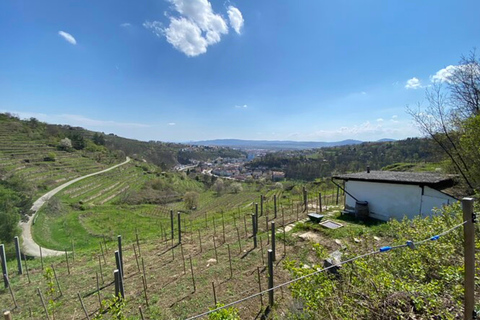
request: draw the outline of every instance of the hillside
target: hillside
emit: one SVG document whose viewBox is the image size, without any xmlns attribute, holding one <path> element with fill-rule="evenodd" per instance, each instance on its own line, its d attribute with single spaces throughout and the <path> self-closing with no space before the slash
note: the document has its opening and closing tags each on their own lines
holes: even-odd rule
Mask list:
<svg viewBox="0 0 480 320">
<path fill-rule="evenodd" d="M 148 174 L 154 177 L 179 163 L 190 163 L 194 161 L 204 161 L 220 157 L 240 157 L 244 156 L 241 152 L 227 148 L 207 147 L 198 147 L 158 142 L 143 142 L 86 130 L 82 128 L 63 125 L 46 124 L 34 118 L 22 120 L 11 114 L 0 114 L 0 240 L 11 244 L 14 234 L 18 233 L 16 225 L 19 218 L 27 216 L 34 199 L 62 184 L 75 178 L 104 169 L 125 160 L 125 156 L 129 155 L 138 161 L 133 164 L 138 175 Z M 111 178 L 112 185 L 104 186 L 109 189 L 100 192 L 109 197 L 109 201 L 119 197 L 121 192 L 126 193 L 141 188 L 134 180 L 128 181 L 125 175 L 117 181 Z M 178 191 L 173 187 L 155 196 L 160 199 L 180 199 L 185 190 Z M 152 192 L 145 201 L 153 197 Z M 105 187 L 100 184 L 99 188 Z"/>
<path fill-rule="evenodd" d="M 438 147 L 431 139 L 413 138 L 409 138 L 405 140 L 377 142 L 365 142 L 361 144 L 295 151 L 289 151 L 273 153 L 269 153 L 262 157 L 254 159 L 249 166 L 252 168 L 257 168 L 264 167 L 273 170 L 281 170 L 285 172 L 287 178 L 291 179 L 304 180 L 310 181 L 320 177 L 326 177 L 330 176 L 334 173 L 354 172 L 364 170 L 368 165 L 373 170 L 379 170 L 386 166 L 396 163 L 438 163 L 444 161 L 444 156 L 439 152 Z"/>
<path fill-rule="evenodd" d="M 173 240 L 171 236 L 169 209 L 181 207 L 146 205 L 129 206 L 100 203 L 109 196 L 81 193 L 95 181 L 87 181 L 64 192 L 60 202 L 71 209 L 45 212 L 42 217 L 57 221 L 55 226 L 43 234 L 55 241 L 48 245 L 69 250 L 66 256 L 23 261 L 24 275 L 17 275 L 15 259 L 8 262 L 10 282 L 19 308 L 14 309 L 14 303 L 7 289 L 0 288 L 0 306 L 13 311 L 14 319 L 46 318 L 36 287 L 45 299 L 48 313 L 56 319 L 85 319 L 79 295 L 91 319 L 140 319 L 139 305 L 145 319 L 183 319 L 206 311 L 217 303 L 228 303 L 250 296 L 268 287 L 267 256 L 266 249 L 271 247 L 270 231 L 265 222 L 276 221 L 276 262 L 274 266 L 274 284 L 278 285 L 323 268 L 323 260 L 334 252 L 341 252 L 345 260 L 390 244 L 404 244 L 407 239 L 421 240 L 449 229 L 461 222 L 461 211 L 458 205 L 432 219 L 385 223 L 357 221 L 351 217 L 339 215 L 335 190 L 307 185 L 310 211 L 317 211 L 316 194 L 322 191 L 323 213 L 330 220 L 344 225 L 341 229 L 329 230 L 308 222 L 295 186 L 289 191 L 256 185 L 237 194 L 228 192 L 219 195 L 213 192 L 199 203 L 199 210 L 181 213 L 181 227 L 174 219 Z M 454 318 L 462 313 L 462 274 L 461 229 L 456 229 L 437 241 L 424 244 L 415 251 L 406 248 L 358 260 L 339 269 L 340 276 L 324 273 L 275 289 L 275 306 L 267 312 L 268 295 L 254 297 L 233 305 L 242 320 L 268 313 L 271 318 L 313 319 L 330 312 L 332 319 L 389 319 L 393 316 L 403 319 L 429 319 L 439 314 Z M 120 304 L 111 298 L 114 291 L 112 272 L 115 268 L 114 250 L 118 250 L 117 237 L 122 236 L 126 299 Z M 254 247 L 252 236 L 251 213 L 263 192 L 263 211 L 259 207 L 258 246 Z M 279 200 L 277 218 L 274 219 L 273 196 Z M 135 182 L 133 165 L 129 174 L 117 174 Z M 78 199 L 85 203 L 83 208 L 74 209 Z M 178 230 L 182 230 L 182 241 L 179 245 Z M 53 202 L 49 209 L 57 207 Z M 38 225 L 46 224 L 39 219 Z M 210 207 L 212 199 L 216 205 Z"/>
<path fill-rule="evenodd" d="M 461 222 L 461 208 L 455 205 L 436 217 L 397 222 L 362 221 L 341 213 L 344 196 L 327 178 L 308 183 L 259 179 L 241 183 L 196 172 L 166 171 L 133 152 L 145 146 L 140 142 L 133 142 L 132 152 L 136 159 L 111 171 L 78 181 L 51 198 L 39 212 L 32 230 L 34 239 L 40 246 L 65 252 L 64 256 L 27 259 L 23 261 L 24 274 L 18 275 L 12 240 L 19 233 L 12 216 L 27 210 L 32 199 L 68 179 L 120 162 L 126 153 L 109 149 L 109 137 L 93 133 L 90 137 L 79 134 L 83 129 L 69 129 L 72 147 L 58 149 L 66 137 L 61 134 L 66 127 L 55 127 L 61 132 L 47 139 L 42 134 L 46 129 L 31 130 L 43 124 L 6 119 L 5 141 L 13 141 L 2 149 L 4 160 L 9 157 L 0 186 L 2 224 L 1 242 L 6 244 L 9 280 L 12 292 L 0 286 L 0 307 L 12 311 L 14 319 L 45 318 L 45 313 L 56 319 L 83 319 L 87 317 L 98 319 L 141 319 L 139 305 L 144 319 L 183 319 L 204 312 L 218 304 L 224 304 L 248 297 L 268 288 L 267 249 L 273 248 L 272 222 L 275 222 L 276 258 L 273 268 L 274 285 L 281 284 L 323 268 L 325 259 L 340 252 L 343 260 L 377 250 L 382 246 L 404 244 L 407 239 L 422 240 L 450 229 L 448 236 L 412 251 L 395 251 L 358 260 L 339 269 L 340 276 L 321 273 L 306 280 L 276 288 L 273 309 L 267 308 L 268 293 L 235 304 L 227 313 L 238 313 L 241 319 L 260 317 L 299 319 L 316 319 L 327 313 L 334 319 L 389 319 L 393 316 L 403 319 L 429 319 L 440 314 L 453 319 L 462 313 L 462 281 Z M 277 163 L 294 158 L 311 164 L 324 163 L 324 158 L 345 156 L 344 166 L 357 166 L 362 158 L 375 159 L 372 154 L 389 164 L 391 169 L 407 170 L 412 168 L 405 164 L 392 164 L 389 160 L 429 157 L 427 141 L 408 140 L 315 150 L 278 154 Z M 113 270 L 117 269 L 114 251 L 119 250 L 118 235 L 122 236 L 122 247 L 125 299 L 120 302 L 114 298 Z M 325 219 L 343 226 L 337 229 L 328 229 L 308 221 L 308 212 L 323 214 Z M 38 180 L 27 180 L 26 169 L 38 168 L 42 168 Z M 213 148 L 199 157 L 231 151 Z M 177 154 L 190 155 L 196 147 L 184 147 Z M 115 141 L 128 147 L 127 140 L 110 135 Z M 85 168 L 75 170 L 66 165 L 52 169 L 65 163 Z M 82 141 L 83 136 L 84 149 L 75 149 L 73 145 Z M 42 188 L 53 172 L 57 178 Z M 192 203 L 187 204 L 188 195 L 193 197 Z M 46 304 L 42 306 L 39 291 Z M 251 218 L 256 211 L 258 220 Z"/>
</svg>

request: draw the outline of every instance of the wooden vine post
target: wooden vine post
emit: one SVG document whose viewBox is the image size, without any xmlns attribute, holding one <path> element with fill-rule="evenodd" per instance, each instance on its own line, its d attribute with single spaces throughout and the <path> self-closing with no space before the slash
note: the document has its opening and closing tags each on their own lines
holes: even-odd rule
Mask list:
<svg viewBox="0 0 480 320">
<path fill-rule="evenodd" d="M 12 320 L 11 314 L 10 311 L 6 311 L 2 314 L 4 315 L 4 320 Z"/>
</svg>

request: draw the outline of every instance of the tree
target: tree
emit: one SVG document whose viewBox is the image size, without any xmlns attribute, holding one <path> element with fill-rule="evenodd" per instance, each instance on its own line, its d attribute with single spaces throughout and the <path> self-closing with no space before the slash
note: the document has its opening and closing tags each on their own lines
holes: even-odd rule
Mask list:
<svg viewBox="0 0 480 320">
<path fill-rule="evenodd" d="M 470 139 L 479 136 L 480 126 L 474 126 L 480 113 L 480 62 L 473 51 L 468 57 L 462 57 L 459 65 L 447 67 L 443 76 L 435 78 L 435 82 L 432 87 L 426 90 L 427 107 L 423 108 L 419 105 L 417 110 L 407 108 L 407 112 L 411 115 L 421 131 L 427 136 L 431 137 L 435 142 L 445 153 L 451 161 L 455 169 L 462 177 L 470 189 L 474 190 L 479 188 L 480 176 L 474 170 L 479 167 L 480 158 L 471 156 L 471 152 L 478 149 L 480 141 Z"/>
<path fill-rule="evenodd" d="M 78 149 L 76 150 L 81 150 L 85 148 L 85 140 L 83 136 L 79 133 L 75 132 L 69 134 L 69 137 L 71 141 L 73 148 Z"/>
<path fill-rule="evenodd" d="M 217 194 L 217 195 L 221 195 L 221 194 L 224 190 L 225 189 L 225 185 L 223 180 L 219 178 L 219 179 L 216 180 L 213 186 L 214 189 Z"/>
<path fill-rule="evenodd" d="M 190 191 L 185 193 L 184 198 L 185 208 L 188 210 L 195 209 L 198 205 L 199 195 L 198 193 L 193 191 Z"/>
<path fill-rule="evenodd" d="M 20 195 L 12 189 L 7 188 L 0 184 L 0 241 L 8 243 L 12 241 L 14 237 L 18 230 L 17 226 L 20 219 L 19 210 L 18 206 L 21 201 Z"/>
<path fill-rule="evenodd" d="M 105 138 L 103 134 L 99 134 L 96 132 L 95 132 L 92 138 L 93 142 L 98 145 L 105 145 Z"/>
<path fill-rule="evenodd" d="M 239 193 L 243 191 L 243 188 L 241 184 L 237 182 L 235 182 L 231 184 L 230 187 L 231 192 L 235 194 Z"/>
<path fill-rule="evenodd" d="M 72 143 L 70 139 L 69 138 L 65 138 L 61 140 L 58 147 L 63 150 L 68 150 L 72 148 Z"/>
</svg>

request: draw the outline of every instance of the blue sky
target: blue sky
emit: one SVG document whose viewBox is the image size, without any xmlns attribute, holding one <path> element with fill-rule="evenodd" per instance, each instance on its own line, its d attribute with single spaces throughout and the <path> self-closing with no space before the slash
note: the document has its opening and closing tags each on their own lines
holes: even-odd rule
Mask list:
<svg viewBox="0 0 480 320">
<path fill-rule="evenodd" d="M 434 81 L 442 81 L 446 73 L 457 64 L 461 57 L 480 45 L 479 0 L 457 1 L 431 0 L 417 1 L 395 0 L 307 1 L 259 0 L 255 1 L 177 0 L 136 1 L 110 0 L 89 2 L 60 0 L 42 1 L 0 0 L 0 112 L 12 112 L 24 117 L 36 117 L 45 122 L 69 124 L 141 140 L 184 141 L 221 138 L 282 140 L 334 141 L 345 139 L 377 140 L 383 138 L 400 138 L 420 135 L 405 112 L 405 106 L 424 102 L 424 89 Z"/>
</svg>

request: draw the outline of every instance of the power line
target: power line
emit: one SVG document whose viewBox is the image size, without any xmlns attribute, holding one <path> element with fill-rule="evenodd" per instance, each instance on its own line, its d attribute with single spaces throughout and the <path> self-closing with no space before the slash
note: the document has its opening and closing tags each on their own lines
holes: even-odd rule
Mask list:
<svg viewBox="0 0 480 320">
<path fill-rule="evenodd" d="M 469 221 L 463 221 L 463 222 L 443 232 L 420 241 L 407 241 L 405 244 L 392 246 L 383 246 L 377 250 L 366 253 L 346 260 L 334 265 L 318 270 L 314 272 L 291 280 L 268 289 L 251 295 L 227 304 L 212 310 L 187 318 L 187 320 L 191 320 L 200 318 L 209 314 L 229 307 L 237 304 L 254 298 L 290 284 L 304 279 L 328 270 L 354 261 L 360 259 L 373 255 L 384 252 L 390 251 L 396 249 L 408 247 L 413 250 L 416 249 L 416 245 L 421 245 L 429 241 L 433 241 L 437 240 L 441 237 L 453 231 L 467 223 Z"/>
</svg>

